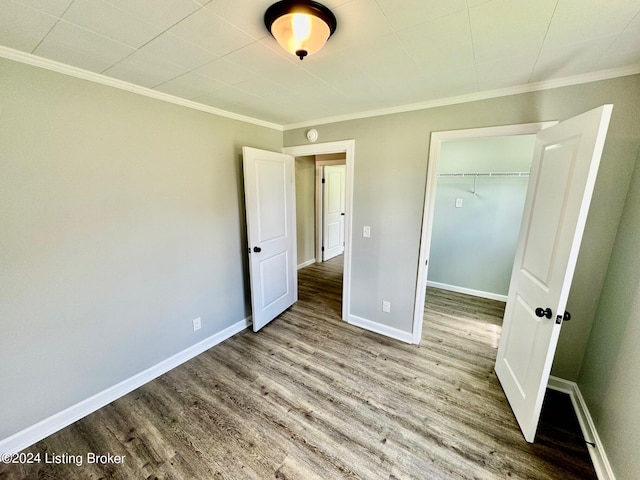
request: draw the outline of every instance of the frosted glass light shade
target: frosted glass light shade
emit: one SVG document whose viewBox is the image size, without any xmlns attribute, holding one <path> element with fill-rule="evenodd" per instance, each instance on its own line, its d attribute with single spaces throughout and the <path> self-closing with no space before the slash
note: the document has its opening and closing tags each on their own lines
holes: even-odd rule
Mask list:
<svg viewBox="0 0 640 480">
<path fill-rule="evenodd" d="M 321 49 L 326 42 L 330 35 L 329 27 L 320 18 L 309 15 L 295 13 L 285 15 L 277 19 L 273 24 L 271 28 L 271 32 L 281 46 L 286 50 L 293 54 L 303 57 L 307 55 L 311 55 Z"/>
<path fill-rule="evenodd" d="M 301 59 L 320 50 L 336 29 L 336 17 L 325 7 L 317 2 L 284 0 L 271 5 L 265 14 L 265 25 L 280 45 L 287 51 L 296 55 Z"/>
</svg>

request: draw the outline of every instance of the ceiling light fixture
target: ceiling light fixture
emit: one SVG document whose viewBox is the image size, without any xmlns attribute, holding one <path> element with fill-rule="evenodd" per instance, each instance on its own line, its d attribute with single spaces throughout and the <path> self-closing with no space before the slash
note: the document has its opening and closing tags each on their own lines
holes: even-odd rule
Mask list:
<svg viewBox="0 0 640 480">
<path fill-rule="evenodd" d="M 269 7 L 265 13 L 264 19 L 265 25 L 280 45 L 285 50 L 297 56 L 302 60 L 306 56 L 311 55 L 321 49 L 331 35 L 335 32 L 337 21 L 333 13 L 325 6 L 317 2 L 309 0 L 284 0 L 275 3 Z"/>
</svg>

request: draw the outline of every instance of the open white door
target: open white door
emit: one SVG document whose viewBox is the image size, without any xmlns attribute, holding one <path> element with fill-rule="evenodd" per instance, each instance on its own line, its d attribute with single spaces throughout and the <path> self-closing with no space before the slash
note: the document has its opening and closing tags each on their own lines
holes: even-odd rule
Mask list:
<svg viewBox="0 0 640 480">
<path fill-rule="evenodd" d="M 514 263 L 495 370 L 526 440 L 533 443 L 568 297 L 612 109 L 612 105 L 605 105 L 541 131 L 537 136 L 519 240 Z"/>
<path fill-rule="evenodd" d="M 324 262 L 344 252 L 345 202 L 345 181 L 346 167 L 343 165 L 327 166 L 323 167 L 324 171 L 323 182 L 323 260 Z"/>
<path fill-rule="evenodd" d="M 294 157 L 284 154 L 243 147 L 243 162 L 248 244 L 253 330 L 257 331 L 297 301 L 296 235 L 295 206 Z"/>
</svg>

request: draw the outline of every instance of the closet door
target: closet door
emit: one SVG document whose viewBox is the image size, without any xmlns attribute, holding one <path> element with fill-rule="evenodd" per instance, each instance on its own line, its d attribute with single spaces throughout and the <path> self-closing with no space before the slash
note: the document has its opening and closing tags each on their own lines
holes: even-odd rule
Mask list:
<svg viewBox="0 0 640 480">
<path fill-rule="evenodd" d="M 526 440 L 533 443 L 561 327 L 568 314 L 565 310 L 612 109 L 612 105 L 606 105 L 538 132 L 517 250 L 511 280 L 495 370 Z"/>
</svg>

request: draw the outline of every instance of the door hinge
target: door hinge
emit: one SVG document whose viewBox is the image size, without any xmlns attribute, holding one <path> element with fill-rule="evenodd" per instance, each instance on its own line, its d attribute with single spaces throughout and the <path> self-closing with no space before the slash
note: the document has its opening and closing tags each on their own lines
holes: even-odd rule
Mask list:
<svg viewBox="0 0 640 480">
<path fill-rule="evenodd" d="M 321 248 L 322 253 L 323 252 L 325 251 L 325 247 L 323 245 Z"/>
<path fill-rule="evenodd" d="M 322 178 L 322 184 L 325 184 L 325 178 Z"/>
</svg>

